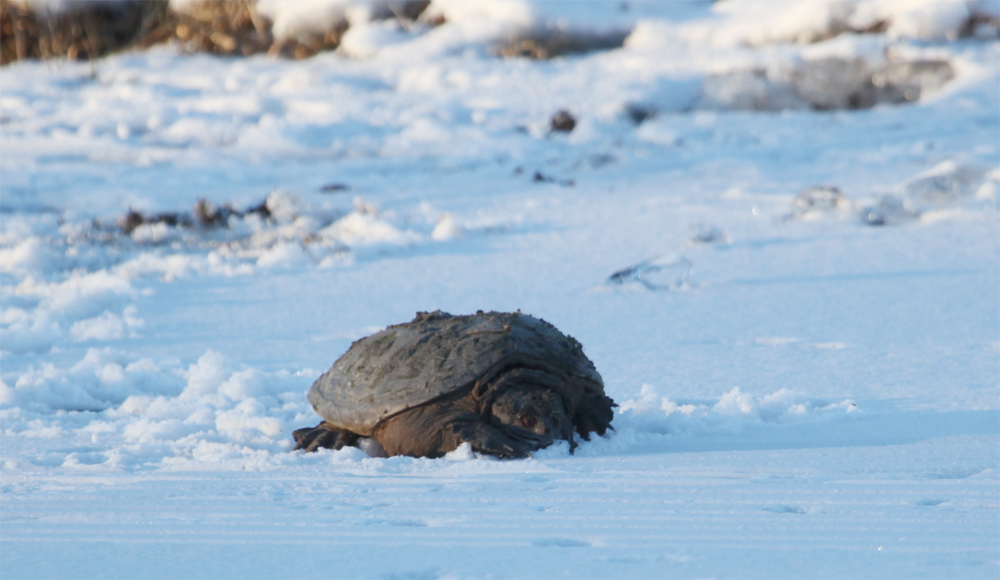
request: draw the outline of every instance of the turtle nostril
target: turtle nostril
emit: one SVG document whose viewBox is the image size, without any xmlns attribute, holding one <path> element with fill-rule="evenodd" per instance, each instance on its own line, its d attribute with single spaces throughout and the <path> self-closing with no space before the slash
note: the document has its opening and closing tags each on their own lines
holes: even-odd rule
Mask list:
<svg viewBox="0 0 1000 580">
<path fill-rule="evenodd" d="M 537 418 L 531 415 L 527 415 L 520 418 L 520 422 L 523 427 L 527 429 L 533 429 L 537 423 Z"/>
</svg>

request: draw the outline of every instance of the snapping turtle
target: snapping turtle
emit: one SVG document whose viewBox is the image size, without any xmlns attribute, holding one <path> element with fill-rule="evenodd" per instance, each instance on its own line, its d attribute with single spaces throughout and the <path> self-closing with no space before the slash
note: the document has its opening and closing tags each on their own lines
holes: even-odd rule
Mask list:
<svg viewBox="0 0 1000 580">
<path fill-rule="evenodd" d="M 615 404 L 604 392 L 602 379 L 575 339 L 564 334 L 547 322 L 521 313 L 478 312 L 474 315 L 456 316 L 437 311 L 419 314 L 409 323 L 396 325 L 355 342 L 311 387 L 307 398 L 324 421 L 316 427 L 295 430 L 296 449 L 340 448 L 358 444 L 362 437 L 374 438 L 389 455 L 439 457 L 468 441 L 476 452 L 503 457 L 523 457 L 562 438 L 574 448 L 573 428 L 586 440 L 593 431 L 602 436 L 610 426 Z"/>
</svg>

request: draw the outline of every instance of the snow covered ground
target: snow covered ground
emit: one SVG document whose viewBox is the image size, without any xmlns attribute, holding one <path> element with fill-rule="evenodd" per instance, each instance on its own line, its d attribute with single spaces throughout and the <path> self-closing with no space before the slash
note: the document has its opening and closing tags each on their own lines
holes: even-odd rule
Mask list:
<svg viewBox="0 0 1000 580">
<path fill-rule="evenodd" d="M 1000 52 L 995 32 L 998 3 L 938 0 L 831 2 L 798 2 L 433 2 L 442 26 L 354 18 L 341 51 L 298 61 L 182 55 L 174 46 L 118 55 L 91 64 L 22 62 L 0 69 L 0 574 L 5 578 L 522 578 L 527 577 L 996 578 L 1000 570 Z M 614 433 L 582 445 L 573 456 L 560 445 L 520 461 L 496 461 L 460 449 L 444 459 L 372 458 L 357 449 L 292 454 L 290 431 L 319 421 L 304 399 L 309 385 L 356 339 L 434 308 L 456 313 L 521 308 L 579 339 L 618 404 Z M 623 47 L 539 61 L 497 58 L 498 45 L 555 31 L 587 38 L 630 30 Z M 561 109 L 576 117 L 572 132 L 551 131 L 550 118 Z"/>
</svg>

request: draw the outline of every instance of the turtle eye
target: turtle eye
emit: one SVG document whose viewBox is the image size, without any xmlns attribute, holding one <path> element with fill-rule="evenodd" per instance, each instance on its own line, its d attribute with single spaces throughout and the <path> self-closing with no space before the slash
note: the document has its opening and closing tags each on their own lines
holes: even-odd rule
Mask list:
<svg viewBox="0 0 1000 580">
<path fill-rule="evenodd" d="M 537 418 L 532 415 L 525 415 L 520 418 L 520 422 L 523 427 L 527 429 L 533 429 L 537 423 Z"/>
</svg>

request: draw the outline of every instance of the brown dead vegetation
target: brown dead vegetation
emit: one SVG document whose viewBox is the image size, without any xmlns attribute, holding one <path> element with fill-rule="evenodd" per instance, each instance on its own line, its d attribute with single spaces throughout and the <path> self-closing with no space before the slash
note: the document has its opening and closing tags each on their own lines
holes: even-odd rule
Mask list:
<svg viewBox="0 0 1000 580">
<path fill-rule="evenodd" d="M 0 64 L 5 65 L 18 60 L 33 59 L 67 58 L 71 60 L 93 60 L 109 53 L 129 49 L 143 49 L 157 44 L 174 41 L 188 51 L 238 56 L 266 53 L 271 56 L 302 59 L 323 51 L 336 49 L 349 26 L 343 18 L 325 31 L 299 35 L 292 39 L 274 39 L 271 21 L 257 12 L 254 0 L 204 0 L 179 12 L 170 8 L 167 0 L 125 0 L 119 3 L 84 3 L 65 12 L 49 13 L 13 0 L 0 0 Z M 374 16 L 384 19 L 394 18 L 407 23 L 416 20 L 429 4 L 429 0 L 401 0 L 388 5 L 384 12 Z"/>
<path fill-rule="evenodd" d="M 92 4 L 71 14 L 55 14 L 36 11 L 25 5 L 7 0 L 0 1 L 0 64 L 7 64 L 16 60 L 63 57 L 73 60 L 93 59 L 110 52 L 116 51 L 155 36 L 167 12 L 167 0 L 132 1 L 115 4 L 106 3 Z"/>
<path fill-rule="evenodd" d="M 131 235 L 139 226 L 162 224 L 172 227 L 191 228 L 198 227 L 204 230 L 229 227 L 229 217 L 244 218 L 251 215 L 255 215 L 262 219 L 267 220 L 271 218 L 271 212 L 265 200 L 242 211 L 236 209 L 231 205 L 216 206 L 205 199 L 198 199 L 194 205 L 191 212 L 165 212 L 154 214 L 145 214 L 132 209 L 117 219 L 116 223 L 126 235 Z"/>
</svg>

